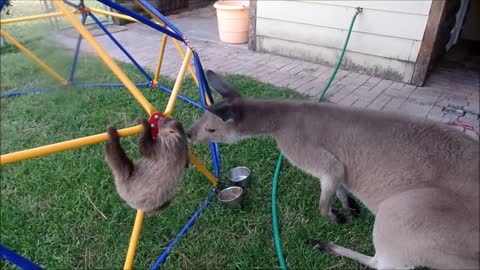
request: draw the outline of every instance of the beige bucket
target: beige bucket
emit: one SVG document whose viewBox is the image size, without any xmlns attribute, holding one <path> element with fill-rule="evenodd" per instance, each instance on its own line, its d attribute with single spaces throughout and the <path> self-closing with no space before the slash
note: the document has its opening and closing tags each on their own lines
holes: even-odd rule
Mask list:
<svg viewBox="0 0 480 270">
<path fill-rule="evenodd" d="M 218 26 L 219 30 L 220 40 L 227 43 L 232 43 L 236 44 L 248 42 L 249 36 L 249 1 L 219 1 L 214 4 L 217 12 Z"/>
</svg>

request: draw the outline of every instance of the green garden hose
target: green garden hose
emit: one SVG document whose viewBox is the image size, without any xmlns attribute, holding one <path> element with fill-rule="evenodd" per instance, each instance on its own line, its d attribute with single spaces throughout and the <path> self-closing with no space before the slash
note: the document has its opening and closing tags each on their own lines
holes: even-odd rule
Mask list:
<svg viewBox="0 0 480 270">
<path fill-rule="evenodd" d="M 283 159 L 283 154 L 280 152 L 277 162 L 274 174 L 272 190 L 272 204 L 271 202 L 272 210 L 272 220 L 274 240 L 275 247 L 280 267 L 283 270 L 287 269 L 285 261 L 283 254 L 280 236 L 279 230 L 279 226 L 276 201 L 277 201 L 278 181 L 280 173 L 282 163 Z"/>
<path fill-rule="evenodd" d="M 282 270 L 286 270 L 287 268 L 283 254 L 280 235 L 279 228 L 279 224 L 277 210 L 277 203 L 278 185 L 280 173 L 281 168 L 283 160 L 283 155 L 284 154 L 280 153 L 277 161 L 273 179 L 272 190 L 272 203 L 271 201 L 272 209 L 272 224 L 274 240 L 275 247 L 280 267 Z M 355 20 L 358 14 L 362 12 L 362 9 L 358 7 L 351 21 L 349 29 L 341 54 L 333 72 L 324 88 L 321 93 L 318 99 L 318 103 L 319 102 L 323 101 L 324 96 L 331 85 L 334 79 L 343 60 L 344 55 L 348 44 Z"/>
</svg>

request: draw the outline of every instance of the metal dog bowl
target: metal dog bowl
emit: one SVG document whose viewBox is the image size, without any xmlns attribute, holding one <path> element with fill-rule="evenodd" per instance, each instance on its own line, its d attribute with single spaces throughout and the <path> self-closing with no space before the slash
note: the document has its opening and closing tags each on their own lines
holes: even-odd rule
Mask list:
<svg viewBox="0 0 480 270">
<path fill-rule="evenodd" d="M 251 171 L 247 167 L 241 166 L 243 167 L 236 167 L 232 169 L 228 172 L 227 177 L 231 183 L 235 186 L 239 186 L 243 188 L 247 186 L 250 182 L 251 178 Z"/>
<path fill-rule="evenodd" d="M 239 207 L 243 196 L 243 189 L 240 187 L 236 186 L 232 186 L 222 190 L 218 195 L 218 198 L 220 202 L 224 205 L 228 207 L 234 208 Z"/>
</svg>

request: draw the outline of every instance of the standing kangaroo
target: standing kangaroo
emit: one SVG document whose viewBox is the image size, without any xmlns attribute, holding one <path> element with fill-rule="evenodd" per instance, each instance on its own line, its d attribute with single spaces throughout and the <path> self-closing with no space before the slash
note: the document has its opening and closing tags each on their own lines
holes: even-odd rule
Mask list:
<svg viewBox="0 0 480 270">
<path fill-rule="evenodd" d="M 423 119 L 386 112 L 378 112 L 315 102 L 279 100 L 247 100 L 230 87 L 215 72 L 207 71 L 207 77 L 211 85 L 224 98 L 209 108 L 187 133 L 192 143 L 218 142 L 233 143 L 241 139 L 256 136 L 269 136 L 274 138 L 278 146 L 290 162 L 312 175 L 320 178 L 321 190 L 319 205 L 321 215 L 337 222 L 345 221 L 344 217 L 330 207 L 330 200 L 335 193 L 344 206 L 354 216 L 357 212 L 357 207 L 347 192 L 353 193 L 375 216 L 373 239 L 376 254 L 371 257 L 334 244 L 312 240 L 316 247 L 329 253 L 350 258 L 373 269 L 410 269 L 420 266 L 438 269 L 480 269 L 479 184 L 479 143 L 467 135 L 443 124 Z"/>
</svg>

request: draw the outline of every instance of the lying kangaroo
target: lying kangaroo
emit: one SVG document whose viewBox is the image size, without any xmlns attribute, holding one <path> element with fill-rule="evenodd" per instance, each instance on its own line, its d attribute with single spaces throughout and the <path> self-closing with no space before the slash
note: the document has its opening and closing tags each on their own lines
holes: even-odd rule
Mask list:
<svg viewBox="0 0 480 270">
<path fill-rule="evenodd" d="M 330 208 L 330 199 L 335 193 L 344 207 L 355 215 L 356 209 L 346 191 L 352 192 L 376 217 L 373 233 L 373 239 L 376 253 L 373 258 L 346 248 L 313 240 L 317 247 L 332 254 L 348 257 L 373 269 L 410 269 L 421 266 L 437 269 L 480 269 L 479 184 L 479 143 L 467 135 L 444 124 L 387 112 L 380 112 L 337 106 L 332 104 L 303 101 L 273 100 L 247 100 L 230 87 L 215 72 L 207 71 L 207 77 L 212 87 L 224 98 L 208 108 L 204 115 L 189 129 L 188 136 L 192 143 L 220 142 L 231 143 L 253 136 L 272 136 L 289 161 L 308 173 L 320 178 L 321 190 L 319 208 L 322 215 L 337 222 L 344 220 L 339 213 Z"/>
</svg>

